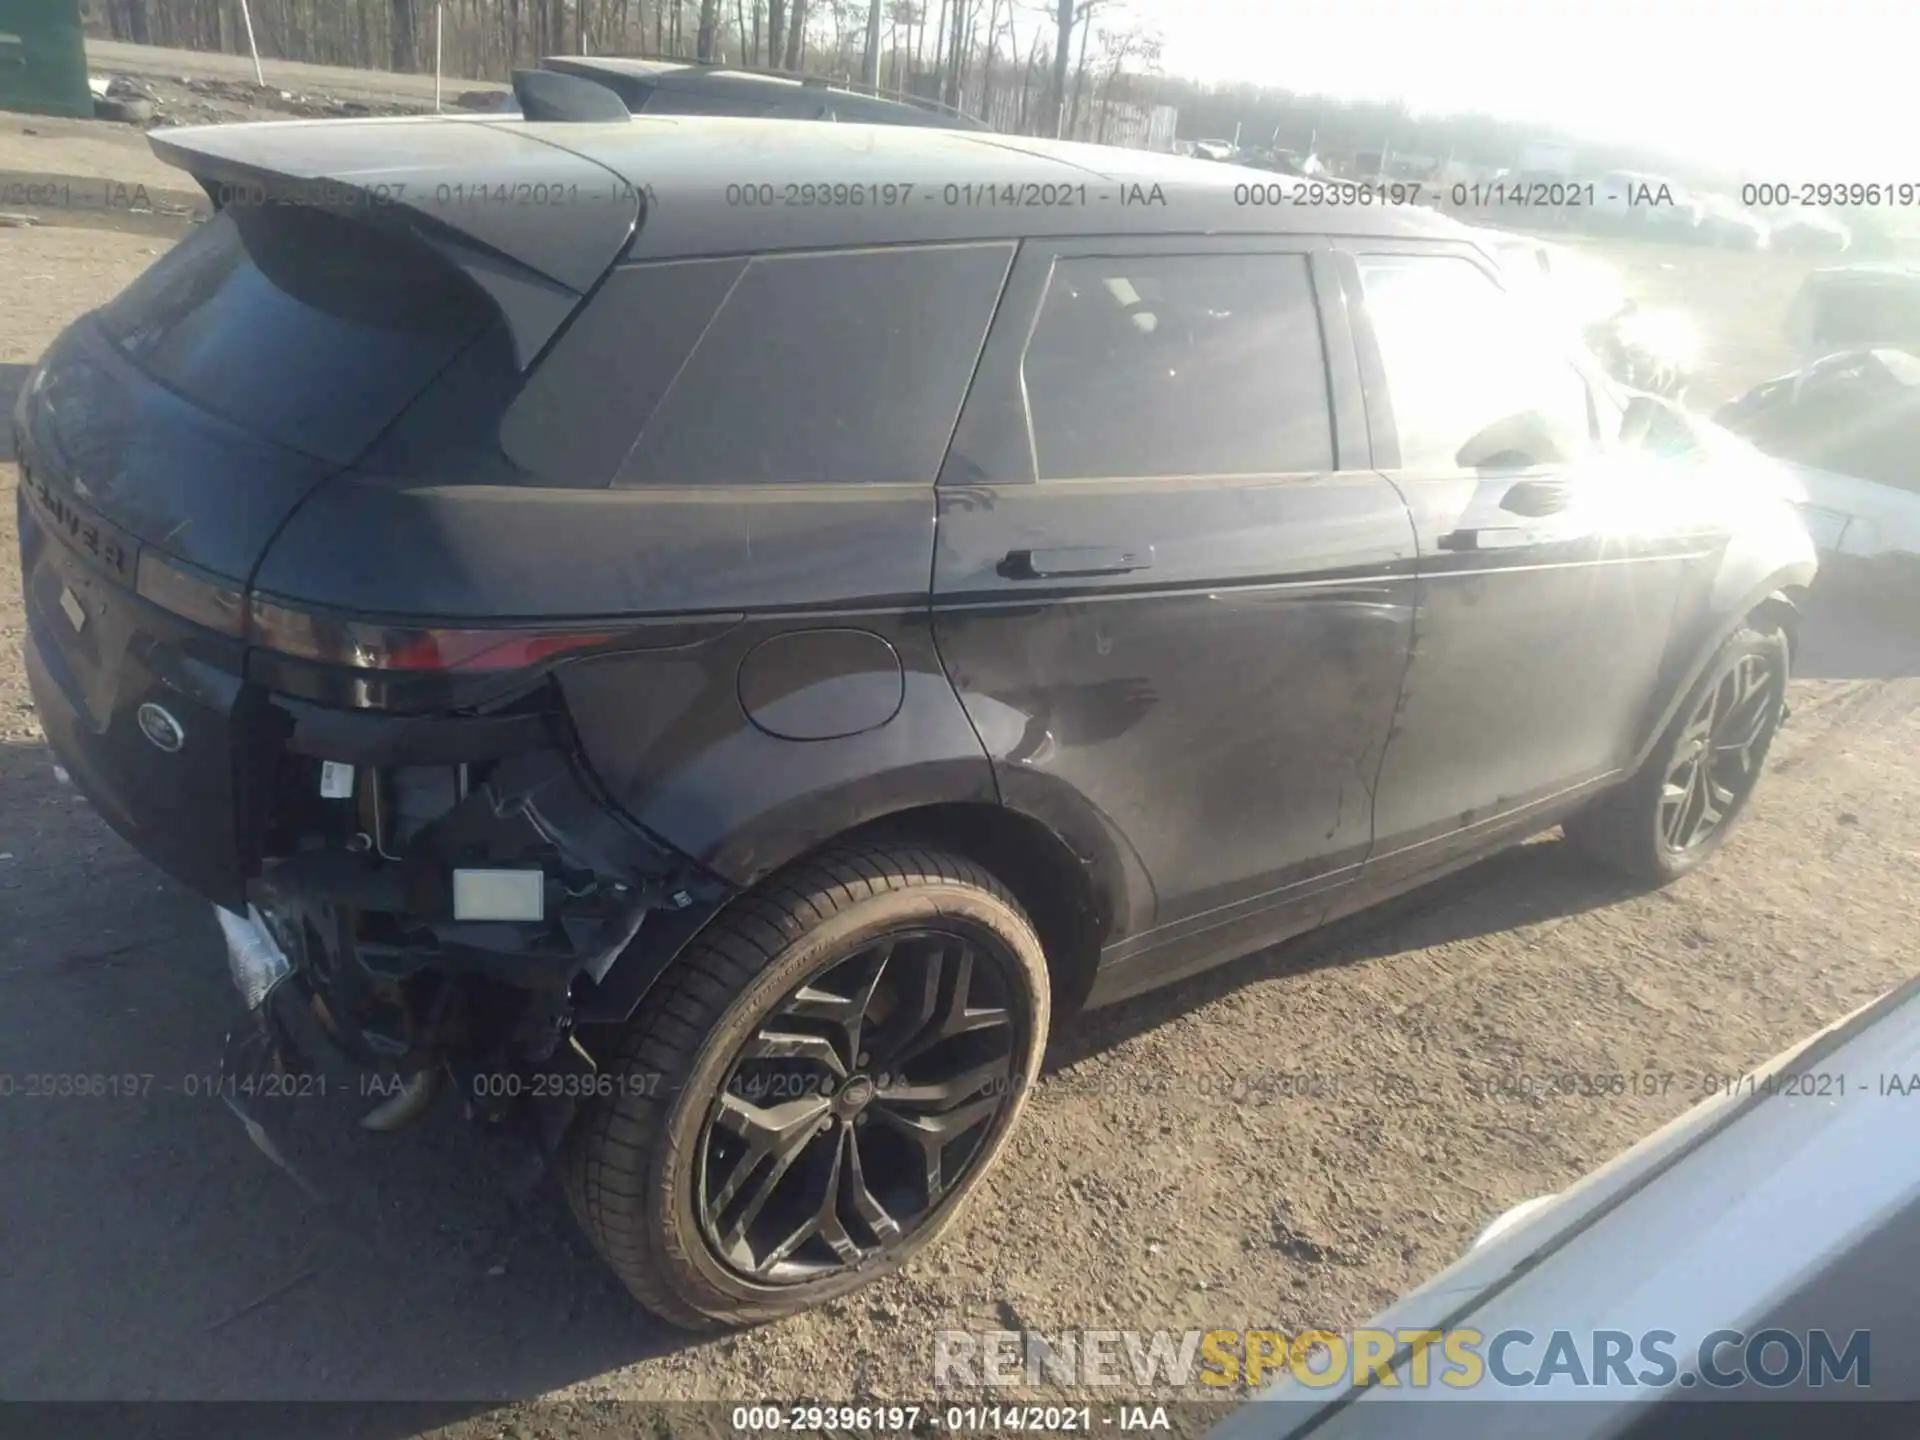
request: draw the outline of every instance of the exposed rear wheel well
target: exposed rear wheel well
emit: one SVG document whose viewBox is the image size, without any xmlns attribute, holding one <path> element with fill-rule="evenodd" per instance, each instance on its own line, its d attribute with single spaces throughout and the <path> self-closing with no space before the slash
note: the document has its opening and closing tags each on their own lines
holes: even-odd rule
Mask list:
<svg viewBox="0 0 1920 1440">
<path fill-rule="evenodd" d="M 933 805 L 893 814 L 836 837 L 831 844 L 870 839 L 910 838 L 951 849 L 987 869 L 1012 892 L 1035 926 L 1044 947 L 1051 981 L 1054 1020 L 1076 1012 L 1087 996 L 1097 965 L 1105 908 L 1088 871 L 1065 842 L 1035 820 L 997 805 L 965 802 Z"/>
<path fill-rule="evenodd" d="M 1809 590 L 1802 586 L 1788 586 L 1771 594 L 1753 610 L 1752 617 L 1755 621 L 1775 625 L 1787 639 L 1790 666 L 1798 655 L 1800 627 Z"/>
</svg>

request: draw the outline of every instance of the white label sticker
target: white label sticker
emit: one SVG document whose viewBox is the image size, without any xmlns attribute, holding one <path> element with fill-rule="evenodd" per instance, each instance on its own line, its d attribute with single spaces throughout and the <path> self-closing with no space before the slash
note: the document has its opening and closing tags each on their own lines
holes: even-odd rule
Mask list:
<svg viewBox="0 0 1920 1440">
<path fill-rule="evenodd" d="M 87 613 L 70 589 L 63 586 L 59 603 L 73 626 L 76 632 L 83 631 L 88 619 Z"/>
<path fill-rule="evenodd" d="M 457 921 L 541 921 L 544 917 L 544 873 L 538 870 L 455 869 L 453 873 L 453 914 Z"/>
<path fill-rule="evenodd" d="M 355 770 L 353 766 L 341 762 L 324 761 L 322 765 L 319 792 L 322 798 L 336 799 L 349 798 L 354 794 Z"/>
</svg>

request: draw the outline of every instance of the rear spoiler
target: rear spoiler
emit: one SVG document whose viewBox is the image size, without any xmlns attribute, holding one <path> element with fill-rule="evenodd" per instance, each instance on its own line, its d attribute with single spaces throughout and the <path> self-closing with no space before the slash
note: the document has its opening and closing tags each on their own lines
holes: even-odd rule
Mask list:
<svg viewBox="0 0 1920 1440">
<path fill-rule="evenodd" d="M 149 133 L 155 156 L 195 177 L 217 210 L 240 206 L 311 207 L 409 231 L 460 267 L 496 304 L 512 335 L 518 364 L 525 369 L 625 249 L 640 226 L 645 195 L 620 175 L 583 155 L 526 134 L 518 121 L 430 116 L 346 121 L 303 121 L 183 127 Z"/>
<path fill-rule="evenodd" d="M 513 71 L 512 90 L 523 116 L 529 120 L 577 123 L 629 121 L 632 115 L 622 98 L 612 88 L 582 76 L 538 69 L 521 69 Z"/>
</svg>

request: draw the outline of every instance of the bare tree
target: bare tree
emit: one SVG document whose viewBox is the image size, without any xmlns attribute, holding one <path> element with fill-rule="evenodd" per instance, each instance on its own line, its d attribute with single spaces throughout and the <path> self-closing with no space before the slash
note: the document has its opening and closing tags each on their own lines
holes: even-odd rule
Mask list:
<svg viewBox="0 0 1920 1440">
<path fill-rule="evenodd" d="M 959 106 L 966 67 L 965 45 L 969 26 L 969 13 L 965 0 L 953 0 L 951 8 L 951 24 L 948 67 L 942 99 L 948 106 Z"/>
<path fill-rule="evenodd" d="M 1017 124 L 1018 131 L 1023 134 L 1034 133 L 1032 126 L 1035 117 L 1030 116 L 1029 103 L 1035 87 L 1035 77 L 1039 70 L 1042 43 L 1044 32 L 1037 28 L 1031 45 L 1021 86 Z"/>
<path fill-rule="evenodd" d="M 778 67 L 784 55 L 786 13 L 785 0 L 767 0 L 768 9 L 767 48 L 768 63 L 770 67 Z"/>
<path fill-rule="evenodd" d="M 804 37 L 808 0 L 792 0 L 792 9 L 786 47 L 785 68 L 790 71 L 801 70 L 804 46 Z"/>
<path fill-rule="evenodd" d="M 1076 135 L 1079 122 L 1081 102 L 1086 77 L 1088 61 L 1088 45 L 1093 27 L 1091 17 L 1098 0 L 1082 0 L 1080 11 L 1081 34 L 1078 58 L 1074 68 L 1074 77 L 1068 115 L 1063 134 L 1071 139 Z"/>
<path fill-rule="evenodd" d="M 696 37 L 696 57 L 702 60 L 709 60 L 713 58 L 718 21 L 719 0 L 701 0 L 701 4 Z"/>
<path fill-rule="evenodd" d="M 1128 61 L 1138 58 L 1143 69 L 1149 71 L 1158 70 L 1163 43 L 1157 31 L 1145 25 L 1138 25 L 1117 35 L 1103 32 L 1101 39 L 1103 57 L 1107 63 L 1103 79 L 1096 83 L 1095 103 L 1098 110 L 1097 132 L 1093 137 L 1097 144 L 1106 142 L 1112 110 L 1116 102 L 1116 90 L 1122 78 L 1122 72 Z"/>
<path fill-rule="evenodd" d="M 1056 13 L 1057 35 L 1054 50 L 1050 105 L 1052 112 L 1052 133 L 1057 136 L 1061 133 L 1065 118 L 1066 86 L 1071 40 L 1075 19 L 1074 0 L 1057 0 Z"/>
<path fill-rule="evenodd" d="M 878 62 L 882 0 L 869 0 L 865 47 L 862 68 L 862 81 L 870 86 L 878 83 Z"/>
<path fill-rule="evenodd" d="M 990 0 L 987 27 L 987 48 L 983 60 L 981 86 L 976 112 L 984 117 L 990 113 L 993 94 L 993 68 L 998 46 L 998 32 L 1001 0 Z"/>
<path fill-rule="evenodd" d="M 390 53 L 391 69 L 397 72 L 411 72 L 417 69 L 417 53 L 414 0 L 391 0 L 391 34 Z"/>
</svg>

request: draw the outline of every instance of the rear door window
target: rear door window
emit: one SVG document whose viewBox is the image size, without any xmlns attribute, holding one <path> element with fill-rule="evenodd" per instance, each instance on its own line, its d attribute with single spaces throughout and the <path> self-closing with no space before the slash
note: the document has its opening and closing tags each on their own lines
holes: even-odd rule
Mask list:
<svg viewBox="0 0 1920 1440">
<path fill-rule="evenodd" d="M 1334 457 L 1326 358 L 1306 255 L 1301 253 L 1066 259 L 1055 266 L 1022 364 L 1039 480 L 1313 472 L 1332 469 Z"/>
<path fill-rule="evenodd" d="M 757 258 L 746 266 L 646 423 L 618 475 L 618 485 L 932 482 L 944 455 L 1013 252 L 1010 243 L 893 248 Z"/>
<path fill-rule="evenodd" d="M 1544 465 L 1573 461 L 1597 448 L 1586 381 L 1558 343 L 1548 318 L 1519 304 L 1473 263 L 1450 255 L 1395 255 L 1358 256 L 1367 317 L 1385 377 L 1402 469 L 1476 468 L 1489 463 Z"/>
<path fill-rule="evenodd" d="M 193 404 L 287 448 L 340 464 L 350 462 L 495 316 L 491 302 L 449 262 L 415 239 L 312 207 L 230 207 L 172 250 L 100 313 L 101 322 L 117 347 L 155 380 Z"/>
</svg>

